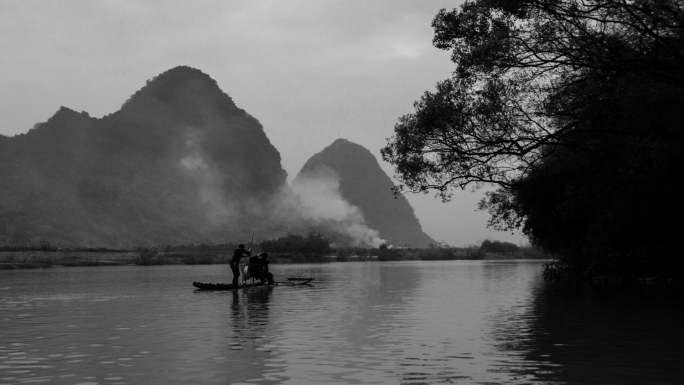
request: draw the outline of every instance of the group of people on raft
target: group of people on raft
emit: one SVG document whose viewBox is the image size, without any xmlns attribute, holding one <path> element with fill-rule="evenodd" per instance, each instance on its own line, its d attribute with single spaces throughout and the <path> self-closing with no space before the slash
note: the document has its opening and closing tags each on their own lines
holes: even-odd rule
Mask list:
<svg viewBox="0 0 684 385">
<path fill-rule="evenodd" d="M 261 253 L 255 256 L 251 256 L 251 247 L 249 250 L 245 250 L 245 244 L 239 244 L 238 248 L 234 251 L 233 256 L 230 262 L 230 265 L 233 275 L 232 285 L 239 286 L 238 279 L 241 273 L 240 270 L 240 260 L 244 257 L 248 257 L 249 261 L 248 268 L 249 276 L 253 278 L 260 279 L 262 284 L 274 284 L 274 278 L 273 274 L 269 272 L 269 268 L 268 253 Z"/>
</svg>

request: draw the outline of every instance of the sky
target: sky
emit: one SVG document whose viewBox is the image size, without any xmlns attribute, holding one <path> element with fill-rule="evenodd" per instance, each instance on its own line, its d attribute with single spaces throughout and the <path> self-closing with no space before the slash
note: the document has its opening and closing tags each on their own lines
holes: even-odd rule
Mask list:
<svg viewBox="0 0 684 385">
<path fill-rule="evenodd" d="M 325 148 L 338 138 L 345 138 L 370 150 L 390 177 L 394 175 L 393 166 L 381 160 L 380 149 L 385 146 L 399 117 L 414 111 L 413 104 L 426 91 L 433 90 L 436 83 L 449 77 L 454 69 L 449 53 L 433 47 L 431 21 L 440 8 L 457 8 L 463 1 L 425 0 L 308 0 L 250 1 L 212 0 L 180 1 L 73 0 L 57 2 L 25 0 L 2 0 L 0 4 L 0 117 L 0 134 L 10 136 L 26 132 L 37 123 L 46 121 L 62 106 L 98 117 L 114 112 L 149 79 L 180 64 L 194 67 L 210 75 L 235 103 L 260 121 L 270 141 L 280 152 L 283 166 L 292 181 L 309 157 Z M 475 209 L 484 191 L 456 191 L 451 202 L 443 203 L 433 194 L 406 194 L 427 235 L 453 246 L 477 245 L 484 239 L 526 243 L 522 235 L 486 229 L 487 214 Z"/>
</svg>

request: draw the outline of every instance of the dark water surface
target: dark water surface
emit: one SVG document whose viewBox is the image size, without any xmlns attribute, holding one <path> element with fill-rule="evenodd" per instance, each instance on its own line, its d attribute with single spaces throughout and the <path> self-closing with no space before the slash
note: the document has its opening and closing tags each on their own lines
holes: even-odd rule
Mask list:
<svg viewBox="0 0 684 385">
<path fill-rule="evenodd" d="M 446 262 L 338 263 L 319 265 L 273 265 L 275 276 L 315 275 L 314 285 L 298 287 L 263 287 L 234 292 L 205 292 L 193 290 L 191 281 L 228 282 L 228 265 L 193 266 L 70 268 L 0 272 L 0 384 L 52 383 L 57 384 L 357 384 L 498 384 L 684 384 L 684 314 L 681 287 L 593 285 L 571 287 L 545 284 L 540 277 L 541 263 L 536 261 L 450 261 Z"/>
</svg>

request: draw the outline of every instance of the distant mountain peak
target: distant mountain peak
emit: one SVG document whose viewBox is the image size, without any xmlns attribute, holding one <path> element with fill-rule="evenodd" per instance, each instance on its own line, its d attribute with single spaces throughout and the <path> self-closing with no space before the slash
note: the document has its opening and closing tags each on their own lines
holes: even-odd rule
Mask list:
<svg viewBox="0 0 684 385">
<path fill-rule="evenodd" d="M 209 75 L 196 68 L 184 65 L 180 65 L 163 72 L 154 78 L 161 78 L 171 76 L 196 76 L 203 77 L 211 79 Z"/>
<path fill-rule="evenodd" d="M 71 117 L 77 115 L 79 115 L 79 113 L 67 107 L 61 106 L 60 109 L 49 119 L 60 119 L 66 117 Z"/>
<path fill-rule="evenodd" d="M 312 156 L 305 164 L 294 180 L 293 184 L 301 183 L 312 178 L 317 178 L 323 175 L 329 175 L 332 171 L 339 179 L 339 188 L 341 196 L 349 203 L 361 209 L 366 222 L 370 228 L 378 231 L 381 238 L 388 240 L 397 245 L 407 244 L 424 247 L 436 242 L 423 232 L 422 228 L 407 199 L 401 195 L 395 199 L 391 190 L 394 184 L 387 174 L 382 170 L 376 158 L 369 150 L 362 146 L 345 139 L 339 138 L 320 152 Z"/>
<path fill-rule="evenodd" d="M 350 141 L 348 139 L 342 138 L 338 138 L 326 148 L 335 147 L 345 146 L 354 147 L 360 149 L 362 149 L 367 152 L 369 152 L 367 149 L 360 145 Z"/>
<path fill-rule="evenodd" d="M 337 138 L 331 145 L 331 146 L 338 145 L 350 144 L 353 145 L 360 146 L 344 138 Z"/>
<path fill-rule="evenodd" d="M 146 86 L 142 89 L 152 89 L 156 91 L 164 91 L 169 87 L 182 87 L 187 81 L 199 82 L 203 83 L 207 86 L 214 88 L 223 93 L 219 88 L 216 81 L 207 74 L 198 69 L 186 66 L 177 66 L 162 73 L 147 81 Z"/>
<path fill-rule="evenodd" d="M 45 130 L 49 130 L 51 132 L 49 140 L 59 140 L 59 135 L 63 135 L 69 130 L 82 128 L 88 125 L 92 119 L 87 112 L 82 112 L 80 113 L 69 108 L 61 106 L 59 110 L 54 114 L 44 123 L 38 123 L 26 134 L 31 135 L 38 135 L 39 132 L 45 132 Z"/>
<path fill-rule="evenodd" d="M 121 110 L 124 114 L 139 114 L 146 110 L 164 108 L 172 110 L 178 115 L 185 115 L 190 121 L 195 122 L 202 111 L 211 110 L 215 112 L 220 112 L 225 115 L 244 114 L 244 111 L 238 108 L 230 97 L 220 88 L 215 80 L 200 70 L 186 66 L 178 66 L 164 72 L 148 81 L 146 85 L 135 93 L 131 98 L 124 103 Z"/>
<path fill-rule="evenodd" d="M 343 138 L 338 138 L 331 144 L 318 153 L 312 156 L 302 169 L 302 171 L 311 169 L 311 165 L 321 163 L 326 164 L 333 160 L 339 165 L 343 164 L 353 168 L 357 164 L 364 164 L 380 171 L 379 163 L 373 154 L 367 148 Z"/>
</svg>

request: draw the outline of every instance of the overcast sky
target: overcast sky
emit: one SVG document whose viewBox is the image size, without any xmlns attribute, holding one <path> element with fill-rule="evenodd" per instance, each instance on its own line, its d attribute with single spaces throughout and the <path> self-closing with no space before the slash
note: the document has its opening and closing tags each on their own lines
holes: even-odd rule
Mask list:
<svg viewBox="0 0 684 385">
<path fill-rule="evenodd" d="M 28 131 L 36 123 L 45 121 L 63 106 L 98 117 L 114 112 L 149 79 L 177 65 L 188 65 L 209 74 L 235 102 L 261 122 L 270 140 L 280 152 L 284 168 L 293 179 L 307 159 L 341 137 L 366 147 L 374 154 L 387 174 L 393 176 L 393 168 L 380 160 L 380 152 L 400 116 L 413 111 L 413 102 L 442 79 L 449 77 L 454 68 L 448 53 L 432 47 L 431 21 L 439 9 L 457 7 L 462 1 L 425 0 L 345 1 L 320 0 L 238 1 L 122 1 L 58 1 L 1 0 L 0 9 L 0 134 L 11 136 Z M 520 235 L 486 230 L 487 214 L 475 210 L 482 193 L 466 191 L 455 194 L 452 202 L 445 204 L 431 195 L 407 195 L 426 233 L 436 239 L 457 246 L 475 244 L 487 238 L 521 243 Z"/>
</svg>

